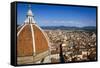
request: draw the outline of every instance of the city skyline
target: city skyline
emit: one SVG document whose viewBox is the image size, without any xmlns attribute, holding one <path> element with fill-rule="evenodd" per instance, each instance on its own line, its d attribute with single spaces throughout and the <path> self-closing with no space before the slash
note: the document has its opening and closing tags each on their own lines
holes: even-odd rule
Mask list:
<svg viewBox="0 0 100 68">
<path fill-rule="evenodd" d="M 34 18 L 36 22 L 39 26 L 72 26 L 79 27 L 92 26 L 96 26 L 96 8 L 92 7 L 86 7 L 72 6 L 68 6 L 52 5 L 48 5 L 34 4 L 30 4 L 31 6 L 31 10 L 32 10 L 34 17 Z M 19 25 L 23 24 L 26 18 L 26 14 L 27 14 L 29 8 L 28 6 L 29 4 L 28 4 L 18 3 L 17 6 L 17 24 Z"/>
</svg>

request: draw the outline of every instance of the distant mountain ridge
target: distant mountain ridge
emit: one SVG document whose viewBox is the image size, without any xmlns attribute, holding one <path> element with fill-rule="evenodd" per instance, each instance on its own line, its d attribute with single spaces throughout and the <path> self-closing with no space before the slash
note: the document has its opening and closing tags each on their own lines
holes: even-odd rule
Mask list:
<svg viewBox="0 0 100 68">
<path fill-rule="evenodd" d="M 91 31 L 96 32 L 96 26 L 89 26 L 81 27 L 69 26 L 39 26 L 43 29 L 54 30 L 60 29 L 61 30 L 80 30 Z M 17 27 L 19 26 L 21 25 L 17 25 Z"/>
<path fill-rule="evenodd" d="M 90 26 L 80 27 L 68 26 L 41 26 L 42 29 L 96 29 L 96 26 Z"/>
<path fill-rule="evenodd" d="M 43 29 L 56 30 L 56 29 L 65 30 L 80 30 L 91 31 L 95 31 L 96 33 L 96 26 L 89 26 L 81 27 L 77 27 L 71 26 L 73 27 L 67 26 L 41 26 L 42 30 Z"/>
</svg>

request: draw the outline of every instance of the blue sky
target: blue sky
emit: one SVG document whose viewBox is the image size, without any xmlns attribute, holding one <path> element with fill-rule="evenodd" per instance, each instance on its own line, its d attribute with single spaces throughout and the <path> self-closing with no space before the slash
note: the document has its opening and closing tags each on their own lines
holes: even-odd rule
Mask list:
<svg viewBox="0 0 100 68">
<path fill-rule="evenodd" d="M 36 22 L 39 26 L 74 26 L 78 27 L 91 26 L 96 26 L 96 8 L 86 7 L 81 7 L 71 6 L 67 6 L 51 5 L 31 4 L 31 9 L 34 15 L 34 18 Z M 17 23 L 20 24 L 24 23 L 25 19 L 26 19 L 26 15 L 28 10 L 29 9 L 28 4 L 20 3 L 18 3 L 17 8 Z"/>
</svg>

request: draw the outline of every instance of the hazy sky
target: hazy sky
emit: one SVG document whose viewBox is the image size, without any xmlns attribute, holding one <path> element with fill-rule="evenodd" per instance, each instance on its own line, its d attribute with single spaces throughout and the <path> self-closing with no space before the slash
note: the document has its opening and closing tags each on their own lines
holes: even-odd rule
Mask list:
<svg viewBox="0 0 100 68">
<path fill-rule="evenodd" d="M 90 26 L 96 26 L 96 8 L 88 7 L 84 7 L 68 6 L 64 6 L 54 5 L 56 6 L 52 5 L 43 5 L 35 4 L 31 4 L 31 8 L 34 15 L 34 18 L 36 22 L 39 26 L 75 26 L 79 27 Z M 20 24 L 24 23 L 25 19 L 26 19 L 26 15 L 28 10 L 29 9 L 28 4 L 18 3 L 17 8 L 17 20 L 18 24 Z"/>
</svg>

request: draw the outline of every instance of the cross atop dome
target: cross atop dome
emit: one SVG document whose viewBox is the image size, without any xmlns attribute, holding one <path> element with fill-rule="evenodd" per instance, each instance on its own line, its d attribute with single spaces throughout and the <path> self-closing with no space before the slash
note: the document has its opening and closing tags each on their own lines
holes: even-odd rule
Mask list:
<svg viewBox="0 0 100 68">
<path fill-rule="evenodd" d="M 29 3 L 29 9 L 31 9 L 31 5 Z"/>
<path fill-rule="evenodd" d="M 27 17 L 25 21 L 25 23 L 35 23 L 34 16 L 31 9 L 31 5 L 29 3 L 29 9 L 26 16 Z"/>
<path fill-rule="evenodd" d="M 33 16 L 32 10 L 31 9 L 31 5 L 29 5 L 29 9 L 27 13 L 27 16 Z"/>
</svg>

